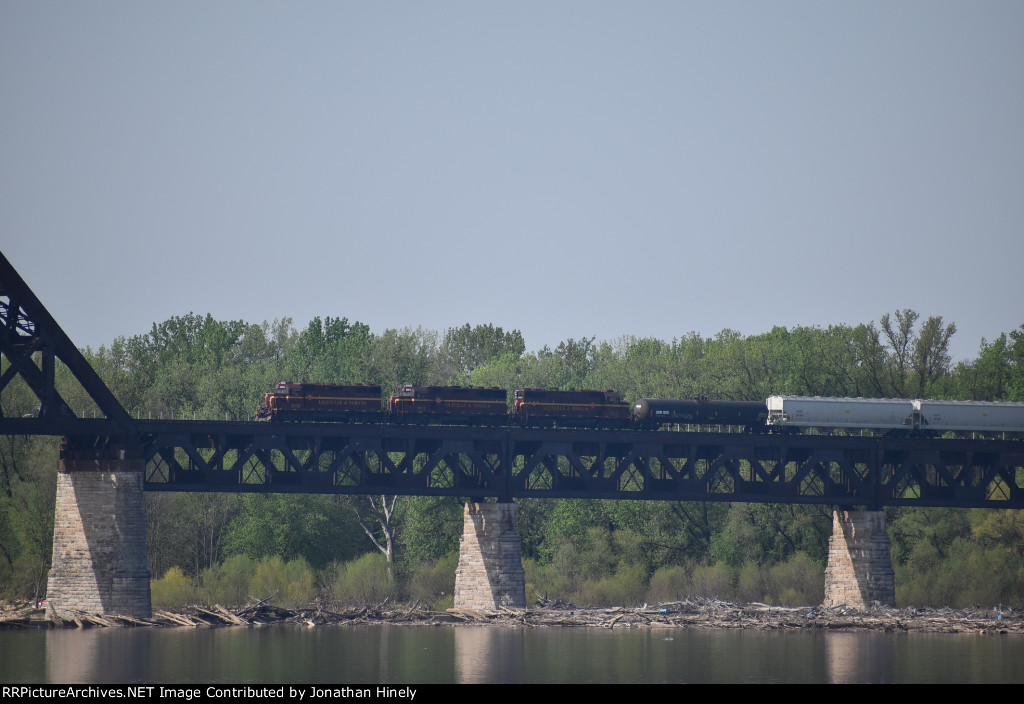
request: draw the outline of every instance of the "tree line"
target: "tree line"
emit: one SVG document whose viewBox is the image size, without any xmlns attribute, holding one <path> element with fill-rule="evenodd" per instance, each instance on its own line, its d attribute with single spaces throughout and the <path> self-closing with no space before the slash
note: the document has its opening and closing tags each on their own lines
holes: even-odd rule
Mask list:
<svg viewBox="0 0 1024 704">
<path fill-rule="evenodd" d="M 762 400 L 772 394 L 1024 401 L 1024 326 L 980 343 L 977 358 L 952 364 L 948 350 L 956 326 L 905 308 L 866 324 L 784 328 L 747 336 L 726 329 L 708 338 L 692 332 L 671 340 L 628 337 L 605 341 L 582 337 L 528 352 L 521 332 L 485 324 L 451 328 L 441 333 L 421 328 L 372 332 L 367 323 L 319 316 L 298 330 L 290 319 L 267 322 L 224 321 L 191 313 L 154 324 L 148 334 L 120 338 L 84 355 L 132 416 L 247 418 L 277 381 L 378 384 L 390 395 L 406 384 L 615 389 L 626 400 L 642 397 Z M 450 598 L 462 519 L 461 502 L 446 498 L 147 493 L 148 566 L 155 579 L 155 592 L 211 599 L 213 584 L 234 594 L 266 586 L 271 575 L 294 575 L 296 599 L 354 599 L 371 587 L 440 602 Z M 820 590 L 832 515 L 826 506 L 533 499 L 518 501 L 529 596 L 597 603 L 645 601 L 700 594 L 748 600 L 813 603 Z M 888 510 L 899 601 L 918 604 L 1024 603 L 1024 518 L 1016 511 L 907 508 Z M 40 597 L 50 561 L 57 452 L 54 439 L 9 436 L 0 439 L 0 589 L 6 596 Z M 38 402 L 16 379 L 0 396 L 5 416 L 32 414 Z M 91 402 L 66 369 L 57 368 L 58 388 L 73 410 L 91 415 Z"/>
</svg>

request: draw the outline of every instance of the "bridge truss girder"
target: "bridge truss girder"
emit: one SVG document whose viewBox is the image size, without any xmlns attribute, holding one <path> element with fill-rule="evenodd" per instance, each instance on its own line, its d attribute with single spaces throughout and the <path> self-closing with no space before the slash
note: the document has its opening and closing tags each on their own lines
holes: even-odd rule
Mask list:
<svg viewBox="0 0 1024 704">
<path fill-rule="evenodd" d="M 320 425 L 324 432 L 310 435 L 309 425 L 280 428 L 264 423 L 217 424 L 236 426 L 237 432 L 208 432 L 196 423 L 179 424 L 194 427 L 178 433 L 146 433 L 147 423 L 142 421 L 147 490 L 335 493 L 356 494 L 380 493 L 395 494 L 478 496 L 496 495 L 489 488 L 508 463 L 501 453 L 506 444 L 498 432 L 460 429 L 449 432 L 424 433 L 422 428 L 389 428 L 385 426 Z"/>
<path fill-rule="evenodd" d="M 946 439 L 886 439 L 848 436 L 458 428 L 423 426 L 240 423 L 236 424 L 163 423 L 142 423 L 147 490 L 420 494 L 508 500 L 523 497 L 813 503 L 876 508 L 886 505 L 968 506 L 1024 509 L 1024 446 L 1014 441 Z"/>
<path fill-rule="evenodd" d="M 0 252 L 0 354 L 7 362 L 0 377 L 0 402 L 13 379 L 20 377 L 39 401 L 38 410 L 30 417 L 7 418 L 4 414 L 5 403 L 0 403 L 0 431 L 11 434 L 66 435 L 77 434 L 84 435 L 107 432 L 129 437 L 135 432 L 130 418 L 117 400 L 7 259 Z M 78 418 L 56 388 L 55 373 L 57 359 L 61 361 L 95 403 L 102 415 L 101 419 Z"/>
</svg>

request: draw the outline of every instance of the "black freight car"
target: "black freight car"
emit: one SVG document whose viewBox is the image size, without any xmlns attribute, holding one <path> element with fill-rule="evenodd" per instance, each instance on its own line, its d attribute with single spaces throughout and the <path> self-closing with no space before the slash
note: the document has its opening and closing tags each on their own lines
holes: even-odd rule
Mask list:
<svg viewBox="0 0 1024 704">
<path fill-rule="evenodd" d="M 743 426 L 749 430 L 764 429 L 767 416 L 766 404 L 757 402 L 708 400 L 703 398 L 674 400 L 645 398 L 636 400 L 632 407 L 632 417 L 641 427 L 652 428 L 665 424 L 718 425 Z"/>
</svg>

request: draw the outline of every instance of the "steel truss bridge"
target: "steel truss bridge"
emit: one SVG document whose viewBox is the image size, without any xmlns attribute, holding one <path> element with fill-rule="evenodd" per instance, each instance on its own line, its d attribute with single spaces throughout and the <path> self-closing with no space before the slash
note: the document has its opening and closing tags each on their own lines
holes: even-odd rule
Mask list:
<svg viewBox="0 0 1024 704">
<path fill-rule="evenodd" d="M 444 495 L 504 501 L 525 497 L 812 503 L 875 509 L 888 505 L 1024 508 L 1024 440 L 890 438 L 851 436 L 572 429 L 555 430 L 379 424 L 294 423 L 134 420 L 128 415 L 7 260 L 0 253 L 0 353 L 7 363 L 0 370 L 0 414 L 4 390 L 19 375 L 40 400 L 37 416 L 0 419 L 0 435 L 63 435 L 62 459 L 94 461 L 97 468 L 127 457 L 145 462 L 145 490 Z M 98 419 L 77 417 L 55 388 L 54 372 L 57 359 L 66 365 L 105 416 Z"/>
</svg>

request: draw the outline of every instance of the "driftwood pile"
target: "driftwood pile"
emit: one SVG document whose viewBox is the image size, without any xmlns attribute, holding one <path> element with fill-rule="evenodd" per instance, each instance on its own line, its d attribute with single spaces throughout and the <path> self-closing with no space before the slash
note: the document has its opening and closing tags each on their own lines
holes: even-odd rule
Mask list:
<svg viewBox="0 0 1024 704">
<path fill-rule="evenodd" d="M 759 603 L 739 604 L 711 599 L 694 599 L 633 608 L 620 607 L 610 608 L 581 607 L 559 602 L 542 602 L 527 610 L 480 611 L 454 608 L 439 612 L 421 608 L 418 603 L 401 607 L 376 606 L 358 609 L 329 610 L 319 605 L 312 609 L 292 610 L 270 605 L 269 599 L 254 599 L 253 605 L 232 611 L 219 606 L 191 606 L 180 612 L 157 610 L 150 619 L 71 612 L 62 616 L 33 604 L 5 604 L 0 612 L 0 629 L 166 626 L 197 627 L 241 626 L 255 627 L 273 624 L 292 624 L 310 628 L 330 624 L 460 625 L 526 627 L 584 627 L 613 629 L 690 627 L 771 630 L 803 629 L 849 631 L 976 633 L 1024 633 L 1024 613 L 1008 609 L 980 609 L 968 610 L 880 607 L 869 610 L 777 607 Z"/>
</svg>

